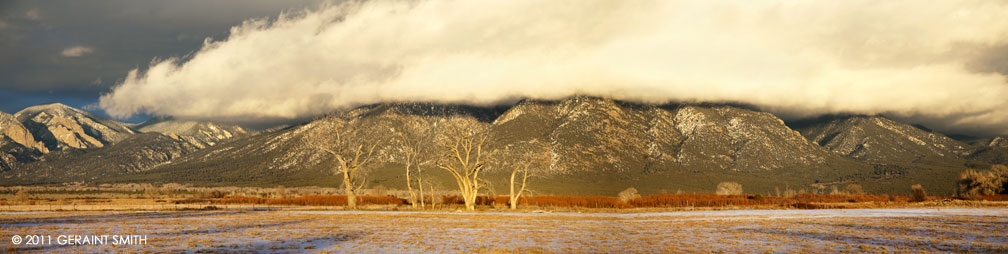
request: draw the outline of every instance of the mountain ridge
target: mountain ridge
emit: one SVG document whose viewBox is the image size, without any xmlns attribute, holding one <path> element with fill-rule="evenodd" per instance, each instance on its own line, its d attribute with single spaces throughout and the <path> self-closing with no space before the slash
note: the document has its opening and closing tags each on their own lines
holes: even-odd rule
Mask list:
<svg viewBox="0 0 1008 254">
<path fill-rule="evenodd" d="M 70 149 L 98 148 L 115 143 L 122 140 L 136 132 L 122 123 L 99 117 L 87 112 L 58 103 L 52 103 L 28 107 L 14 114 L 15 118 L 25 126 L 34 136 L 38 140 L 45 144 L 46 148 L 51 151 L 56 151 Z"/>
<path fill-rule="evenodd" d="M 5 182 L 24 184 L 55 183 L 74 181 L 97 181 L 101 178 L 142 171 L 167 163 L 184 155 L 248 133 L 241 127 L 202 122 L 160 119 L 155 123 L 139 127 L 160 127 L 141 130 L 134 125 L 103 118 L 87 112 L 58 103 L 30 106 L 13 115 L 4 113 L 0 114 L 0 149 L 0 169 L 4 172 L 0 176 Z"/>
<path fill-rule="evenodd" d="M 764 192 L 789 186 L 821 189 L 831 185 L 862 183 L 866 190 L 881 192 L 901 191 L 896 186 L 924 182 L 939 193 L 951 190 L 951 180 L 967 167 L 999 162 L 1005 156 L 996 137 L 981 146 L 965 143 L 927 129 L 879 116 L 835 115 L 803 122 L 786 122 L 775 115 L 749 107 L 713 103 L 645 104 L 588 96 L 576 96 L 555 100 L 520 100 L 515 105 L 486 107 L 449 104 L 404 102 L 372 104 L 333 113 L 327 117 L 287 127 L 252 132 L 217 124 L 159 118 L 127 127 L 136 132 L 127 140 L 101 147 L 57 150 L 55 154 L 42 156 L 43 163 L 15 163 L 14 167 L 51 176 L 52 182 L 82 180 L 97 182 L 175 182 L 214 185 L 339 185 L 339 179 L 332 175 L 332 158 L 306 145 L 313 140 L 333 133 L 320 127 L 322 121 L 361 130 L 366 140 L 390 143 L 391 138 L 409 130 L 432 131 L 439 140 L 448 136 L 447 129 L 485 130 L 490 148 L 498 158 L 487 169 L 487 178 L 498 178 L 509 172 L 508 165 L 533 152 L 548 156 L 537 169 L 537 181 L 552 183 L 540 188 L 540 193 L 607 195 L 633 185 L 645 193 L 667 192 L 673 189 L 704 192 L 718 181 L 738 181 L 755 191 Z M 401 163 L 395 147 L 385 146 L 378 149 L 369 186 L 401 187 Z M 82 165 L 99 165 L 107 171 L 76 167 L 61 175 L 52 165 L 65 165 L 75 161 Z M 431 164 L 425 165 L 432 178 L 451 182 Z M 8 176 L 5 184 L 18 183 L 20 178 Z M 426 150 L 437 154 L 438 145 L 430 144 Z M 109 157 L 133 158 L 138 161 L 104 159 Z M 49 112 L 54 105 L 32 112 Z"/>
</svg>

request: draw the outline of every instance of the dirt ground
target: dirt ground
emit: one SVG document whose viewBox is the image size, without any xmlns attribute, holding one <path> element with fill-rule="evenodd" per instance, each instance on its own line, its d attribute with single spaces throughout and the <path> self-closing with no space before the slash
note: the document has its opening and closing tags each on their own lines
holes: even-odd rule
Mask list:
<svg viewBox="0 0 1008 254">
<path fill-rule="evenodd" d="M 410 253 L 421 252 L 456 253 L 571 253 L 792 252 L 832 253 L 837 252 L 1008 252 L 1008 209 L 942 209 L 759 210 L 695 211 L 643 213 L 564 213 L 440 212 L 251 210 L 171 211 L 0 212 L 0 235 L 3 249 L 12 252 L 51 252 L 66 253 L 89 252 L 138 253 L 186 252 L 199 253 L 236 252 Z M 59 240 L 88 235 L 109 235 L 105 244 L 68 245 Z M 143 245 L 113 245 L 111 236 L 143 235 L 146 241 Z M 42 243 L 28 244 L 29 236 L 42 236 Z M 20 244 L 12 243 L 19 236 Z"/>
</svg>

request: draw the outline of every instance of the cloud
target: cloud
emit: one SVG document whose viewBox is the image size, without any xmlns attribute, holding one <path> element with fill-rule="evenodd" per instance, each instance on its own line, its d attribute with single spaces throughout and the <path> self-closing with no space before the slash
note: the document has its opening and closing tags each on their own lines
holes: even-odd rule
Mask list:
<svg viewBox="0 0 1008 254">
<path fill-rule="evenodd" d="M 93 48 L 80 46 L 73 46 L 75 47 L 71 47 L 63 49 L 60 54 L 65 57 L 78 57 L 83 56 L 83 55 L 92 53 L 94 50 Z"/>
<path fill-rule="evenodd" d="M 201 49 L 189 57 L 155 61 L 145 70 L 134 70 L 109 93 L 102 96 L 99 104 L 111 115 L 121 117 L 142 113 L 198 119 L 240 119 L 244 121 L 296 119 L 357 105 L 389 101 L 423 101 L 489 104 L 524 97 L 549 99 L 582 94 L 648 102 L 687 101 L 724 101 L 749 103 L 774 112 L 802 116 L 829 113 L 884 113 L 923 119 L 943 119 L 934 129 L 1008 134 L 1008 89 L 1001 60 L 985 60 L 985 52 L 999 52 L 1008 41 L 1008 3 L 1001 1 L 942 1 L 922 5 L 915 1 L 657 1 L 561 0 L 460 1 L 429 0 L 425 1 L 371 1 L 324 5 L 314 10 L 284 14 L 273 20 L 253 19 L 231 28 L 229 37 L 220 41 L 207 40 Z"/>
<path fill-rule="evenodd" d="M 30 9 L 25 13 L 25 17 L 30 20 L 37 21 L 41 19 L 41 16 L 38 10 L 36 9 Z"/>
</svg>

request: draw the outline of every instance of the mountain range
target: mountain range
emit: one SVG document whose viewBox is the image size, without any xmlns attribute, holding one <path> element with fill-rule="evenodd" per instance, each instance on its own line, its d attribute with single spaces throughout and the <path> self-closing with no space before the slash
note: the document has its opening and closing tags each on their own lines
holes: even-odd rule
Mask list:
<svg viewBox="0 0 1008 254">
<path fill-rule="evenodd" d="M 867 192 L 904 194 L 911 184 L 922 183 L 930 193 L 950 194 L 960 171 L 1008 162 L 1008 142 L 1004 137 L 976 138 L 953 137 L 877 115 L 837 115 L 787 122 L 770 113 L 744 106 L 725 104 L 645 104 L 594 97 L 577 96 L 559 100 L 523 100 L 513 105 L 485 107 L 426 103 L 388 103 L 362 106 L 292 126 L 252 132 L 233 125 L 159 118 L 135 125 L 109 120 L 59 104 L 32 106 L 13 115 L 0 113 L 0 163 L 2 185 L 55 183 L 75 181 L 94 183 L 143 182 L 227 186 L 339 186 L 340 178 L 333 176 L 334 158 L 310 145 L 335 133 L 326 122 L 361 131 L 358 140 L 380 144 L 368 169 L 367 187 L 405 188 L 402 159 L 395 137 L 416 137 L 410 133 L 430 133 L 430 140 L 442 140 L 458 129 L 479 130 L 488 138 L 486 146 L 492 155 L 486 173 L 490 193 L 505 193 L 506 178 L 515 162 L 535 160 L 530 188 L 538 194 L 579 195 L 610 195 L 632 186 L 644 193 L 677 192 L 712 192 L 719 181 L 739 181 L 749 193 L 771 193 L 787 189 L 817 191 L 853 183 L 862 184 Z M 448 191 L 454 187 L 449 175 L 428 162 L 420 165 L 433 185 Z M 428 154 L 438 155 L 442 146 L 427 141 L 423 147 Z"/>
<path fill-rule="evenodd" d="M 0 167 L 4 168 L 2 175 L 5 184 L 17 184 L 57 183 L 79 181 L 93 182 L 112 176 L 147 170 L 226 139 L 247 134 L 245 130 L 237 126 L 226 126 L 210 123 L 196 123 L 157 118 L 139 125 L 132 125 L 107 119 L 58 103 L 29 107 L 12 115 L 3 113 L 0 128 L 0 144 L 4 145 L 0 157 L 4 158 Z"/>
</svg>

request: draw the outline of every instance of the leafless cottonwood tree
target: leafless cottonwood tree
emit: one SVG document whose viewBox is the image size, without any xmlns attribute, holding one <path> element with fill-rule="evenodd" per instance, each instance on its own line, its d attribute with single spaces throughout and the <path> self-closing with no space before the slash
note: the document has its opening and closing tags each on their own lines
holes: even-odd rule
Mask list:
<svg viewBox="0 0 1008 254">
<path fill-rule="evenodd" d="M 481 171 L 485 168 L 486 163 L 492 152 L 488 149 L 487 136 L 482 130 L 458 128 L 448 133 L 450 134 L 441 140 L 441 144 L 444 149 L 445 155 L 438 161 L 438 167 L 448 171 L 456 181 L 466 206 L 467 210 L 475 210 L 475 204 L 478 193 L 483 184 L 483 180 L 480 176 Z"/>
<path fill-rule="evenodd" d="M 313 147 L 329 154 L 336 159 L 337 166 L 334 170 L 337 174 L 342 173 L 344 190 L 347 196 L 347 207 L 353 209 L 357 207 L 357 193 L 367 180 L 361 170 L 370 160 L 376 148 L 381 142 L 365 138 L 361 130 L 348 127 L 346 121 L 335 116 L 328 116 L 317 122 L 319 130 L 323 130 L 323 134 L 307 139 L 307 143 Z"/>
<path fill-rule="evenodd" d="M 549 161 L 550 159 L 547 147 L 539 142 L 535 138 L 529 142 L 525 142 L 518 144 L 510 149 L 510 154 L 518 154 L 517 160 L 508 164 L 513 169 L 510 178 L 510 190 L 509 195 L 510 209 L 516 209 L 520 198 L 526 191 L 527 182 L 529 178 L 535 176 L 533 169 L 540 168 L 549 167 Z M 516 184 L 520 179 L 520 183 L 516 190 Z M 519 173 L 521 178 L 518 179 Z"/>
<path fill-rule="evenodd" d="M 405 167 L 405 176 L 411 205 L 415 208 L 419 206 L 424 208 L 422 167 L 431 162 L 434 158 L 428 150 L 428 146 L 432 144 L 435 136 L 436 122 L 430 126 L 425 122 L 420 123 L 405 123 L 403 129 L 395 136 L 395 142 Z M 413 185 L 414 179 L 419 189 L 419 198 L 414 190 Z"/>
<path fill-rule="evenodd" d="M 523 163 L 522 165 L 514 168 L 511 174 L 510 179 L 510 192 L 509 197 L 510 205 L 510 209 L 514 210 L 517 209 L 517 204 L 519 199 L 524 192 L 529 174 L 529 169 L 530 163 Z M 522 174 L 521 179 L 521 183 L 518 191 L 516 193 L 515 190 L 516 175 L 520 170 Z"/>
</svg>

